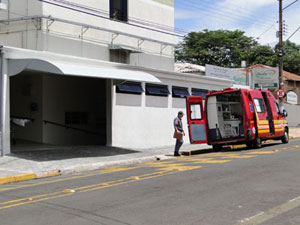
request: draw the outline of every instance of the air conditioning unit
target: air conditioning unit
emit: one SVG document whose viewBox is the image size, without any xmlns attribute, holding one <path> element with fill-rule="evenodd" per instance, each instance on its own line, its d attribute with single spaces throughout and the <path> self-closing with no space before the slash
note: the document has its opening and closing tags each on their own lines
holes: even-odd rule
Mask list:
<svg viewBox="0 0 300 225">
<path fill-rule="evenodd" d="M 1 0 L 0 1 L 0 10 L 7 10 L 7 4 L 5 3 L 1 3 Z"/>
</svg>

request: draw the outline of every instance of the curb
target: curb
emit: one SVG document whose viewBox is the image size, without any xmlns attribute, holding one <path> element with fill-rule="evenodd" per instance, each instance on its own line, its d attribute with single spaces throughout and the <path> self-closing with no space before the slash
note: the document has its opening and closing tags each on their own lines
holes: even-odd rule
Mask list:
<svg viewBox="0 0 300 225">
<path fill-rule="evenodd" d="M 300 136 L 289 136 L 290 139 L 300 139 Z"/>
<path fill-rule="evenodd" d="M 181 152 L 181 155 L 188 156 L 201 154 L 205 154 L 208 153 L 213 152 L 213 149 L 211 148 L 204 148 L 206 149 L 201 149 L 197 150 L 187 151 Z"/>
<path fill-rule="evenodd" d="M 57 171 L 53 171 L 37 173 L 26 174 L 22 174 L 10 176 L 4 177 L 0 177 L 0 185 L 11 183 L 13 183 L 30 180 L 42 178 L 57 176 L 61 175 L 61 173 L 58 169 Z"/>
</svg>

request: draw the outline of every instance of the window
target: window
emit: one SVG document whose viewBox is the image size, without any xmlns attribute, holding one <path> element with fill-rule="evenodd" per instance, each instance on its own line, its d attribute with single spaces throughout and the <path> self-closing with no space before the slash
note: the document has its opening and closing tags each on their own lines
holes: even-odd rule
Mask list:
<svg viewBox="0 0 300 225">
<path fill-rule="evenodd" d="M 202 118 L 201 105 L 199 104 L 191 104 L 190 107 L 190 116 L 191 120 L 201 120 Z"/>
<path fill-rule="evenodd" d="M 125 50 L 110 50 L 110 61 L 112 62 L 116 62 L 120 63 L 129 64 L 129 52 Z"/>
<path fill-rule="evenodd" d="M 117 84 L 116 87 L 116 92 L 119 93 L 127 93 L 136 94 L 140 94 L 144 91 L 140 83 L 127 82 L 122 84 Z"/>
<path fill-rule="evenodd" d="M 185 97 L 190 96 L 190 95 L 187 88 L 179 87 L 173 87 L 172 90 L 172 96 L 175 97 L 183 98 Z"/>
<path fill-rule="evenodd" d="M 202 96 L 200 97 L 205 98 L 207 93 L 209 92 L 207 90 L 197 89 L 193 88 L 192 91 L 192 95 L 195 96 Z"/>
<path fill-rule="evenodd" d="M 265 113 L 266 111 L 265 106 L 263 100 L 264 99 L 256 98 L 254 100 L 255 107 L 257 112 L 260 113 Z"/>
<path fill-rule="evenodd" d="M 162 85 L 158 85 L 146 84 L 146 93 L 147 95 L 164 96 L 168 96 L 170 93 L 168 89 L 168 86 Z"/>
<path fill-rule="evenodd" d="M 127 7 L 128 9 L 128 4 L 127 0 L 110 0 L 110 18 L 114 20 L 123 21 L 127 22 L 128 20 L 128 14 Z"/>
<path fill-rule="evenodd" d="M 87 112 L 66 112 L 65 115 L 65 124 L 70 125 L 78 125 L 87 124 L 88 122 L 88 117 Z"/>
</svg>

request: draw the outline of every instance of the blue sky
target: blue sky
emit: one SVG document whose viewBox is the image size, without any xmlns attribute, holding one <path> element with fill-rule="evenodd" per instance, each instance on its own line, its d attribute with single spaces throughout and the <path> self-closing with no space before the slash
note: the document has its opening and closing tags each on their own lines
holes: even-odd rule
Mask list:
<svg viewBox="0 0 300 225">
<path fill-rule="evenodd" d="M 175 0 L 175 27 L 189 31 L 201 31 L 204 29 L 212 30 L 223 29 L 233 30 L 238 29 L 246 32 L 246 35 L 256 38 L 262 44 L 268 44 L 273 45 L 277 43 L 276 32 L 278 29 L 278 15 L 279 7 L 278 0 Z M 300 0 L 284 11 L 284 18 L 287 29 L 284 39 L 288 38 L 300 25 Z M 290 40 L 299 44 L 300 44 L 300 29 Z M 284 0 L 283 5 L 284 7 L 296 0 Z"/>
</svg>

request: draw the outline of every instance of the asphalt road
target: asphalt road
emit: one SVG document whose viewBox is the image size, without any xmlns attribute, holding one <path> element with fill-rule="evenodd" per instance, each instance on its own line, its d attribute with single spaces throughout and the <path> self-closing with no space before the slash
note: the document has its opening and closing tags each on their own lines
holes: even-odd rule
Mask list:
<svg viewBox="0 0 300 225">
<path fill-rule="evenodd" d="M 258 150 L 237 149 L 215 153 L 208 153 L 194 156 L 174 158 L 170 160 L 147 163 L 126 167 L 115 167 L 83 174 L 64 176 L 0 186 L 0 225 L 17 225 L 21 224 L 40 225 L 75 225 L 79 224 L 88 225 L 100 224 L 115 225 L 131 224 L 136 225 L 158 225 L 162 224 L 179 225 L 225 225 L 229 224 L 236 225 L 260 224 L 267 225 L 300 225 L 300 140 L 293 140 L 288 144 L 268 144 Z"/>
</svg>

